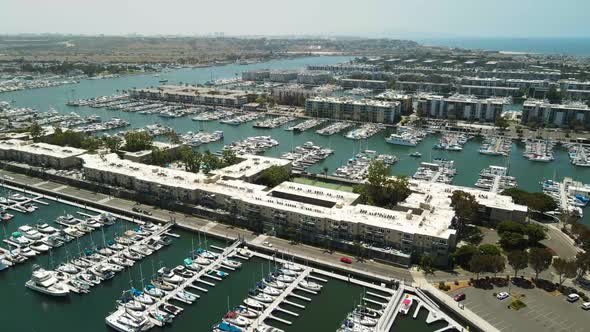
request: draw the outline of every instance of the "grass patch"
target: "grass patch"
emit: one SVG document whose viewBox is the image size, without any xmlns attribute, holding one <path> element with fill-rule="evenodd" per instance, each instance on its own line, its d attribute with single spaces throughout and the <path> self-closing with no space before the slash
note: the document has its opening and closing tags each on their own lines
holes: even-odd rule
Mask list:
<svg viewBox="0 0 590 332">
<path fill-rule="evenodd" d="M 332 183 L 326 182 L 319 180 L 315 180 L 307 178 L 300 177 L 292 178 L 292 182 L 319 187 L 324 188 L 343 191 L 351 192 L 353 191 L 353 187 L 351 186 Z"/>
<path fill-rule="evenodd" d="M 510 309 L 513 309 L 517 311 L 526 307 L 526 304 L 520 300 L 519 299 L 515 299 L 517 300 L 512 301 L 509 306 Z"/>
</svg>

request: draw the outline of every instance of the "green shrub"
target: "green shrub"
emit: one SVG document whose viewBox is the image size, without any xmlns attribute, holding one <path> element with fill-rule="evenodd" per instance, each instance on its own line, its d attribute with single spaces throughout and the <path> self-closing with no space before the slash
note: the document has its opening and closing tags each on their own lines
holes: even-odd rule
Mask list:
<svg viewBox="0 0 590 332">
<path fill-rule="evenodd" d="M 526 307 L 526 304 L 520 300 L 514 300 L 514 301 L 510 303 L 509 308 L 516 310 L 519 310 Z"/>
</svg>

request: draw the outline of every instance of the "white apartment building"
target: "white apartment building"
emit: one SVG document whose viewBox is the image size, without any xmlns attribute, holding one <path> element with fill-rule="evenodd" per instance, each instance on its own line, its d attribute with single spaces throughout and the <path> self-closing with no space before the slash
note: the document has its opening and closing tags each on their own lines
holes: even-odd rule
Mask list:
<svg viewBox="0 0 590 332">
<path fill-rule="evenodd" d="M 560 104 L 551 104 L 550 101 L 530 99 L 525 101 L 523 105 L 522 122 L 524 124 L 534 123 L 561 127 L 571 125 L 579 125 L 585 128 L 590 128 L 590 107 L 586 104 L 579 102 L 575 102 Z"/>
<path fill-rule="evenodd" d="M 319 85 L 328 83 L 334 76 L 328 71 L 305 71 L 298 73 L 297 78 L 297 82 L 301 84 L 312 85 Z"/>
<path fill-rule="evenodd" d="M 64 147 L 43 143 L 34 143 L 31 141 L 26 141 L 11 139 L 10 140 L 0 141 L 0 159 L 25 163 L 32 166 L 36 166 L 47 167 L 57 169 L 63 169 L 76 167 L 80 167 L 82 163 L 80 156 L 86 153 L 87 150 L 68 147 Z"/>
<path fill-rule="evenodd" d="M 328 118 L 338 120 L 347 120 L 354 121 L 393 124 L 399 119 L 401 112 L 401 106 L 400 102 L 394 101 L 382 101 L 370 99 L 357 99 L 341 97 L 313 97 L 307 99 L 305 103 L 305 114 L 314 117 Z"/>
<path fill-rule="evenodd" d="M 211 88 L 188 86 L 163 85 L 156 88 L 132 89 L 129 90 L 130 97 L 134 98 L 160 100 L 174 102 L 231 107 L 238 108 L 242 105 L 248 103 L 248 93 L 241 90 L 219 90 Z"/>
<path fill-rule="evenodd" d="M 245 71 L 241 73 L 242 80 L 247 81 L 262 81 L 268 79 L 270 76 L 270 70 L 268 69 L 262 69 L 260 70 L 255 70 Z"/>
<path fill-rule="evenodd" d="M 445 119 L 486 122 L 494 122 L 501 114 L 505 105 L 509 104 L 509 99 L 505 98 L 493 98 L 479 99 L 472 96 L 458 95 L 447 97 L 436 95 L 424 94 L 418 96 L 418 103 L 417 110 L 420 116 Z"/>
</svg>

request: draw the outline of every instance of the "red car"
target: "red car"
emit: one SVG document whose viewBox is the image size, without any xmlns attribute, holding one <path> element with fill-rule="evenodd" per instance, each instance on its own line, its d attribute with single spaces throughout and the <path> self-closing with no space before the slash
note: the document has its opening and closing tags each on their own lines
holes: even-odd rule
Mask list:
<svg viewBox="0 0 590 332">
<path fill-rule="evenodd" d="M 465 300 L 466 296 L 465 293 L 460 293 L 456 295 L 452 298 L 457 302 L 459 302 Z"/>
<path fill-rule="evenodd" d="M 340 261 L 347 264 L 352 264 L 352 259 L 351 259 L 347 257 L 342 257 L 341 256 Z"/>
</svg>

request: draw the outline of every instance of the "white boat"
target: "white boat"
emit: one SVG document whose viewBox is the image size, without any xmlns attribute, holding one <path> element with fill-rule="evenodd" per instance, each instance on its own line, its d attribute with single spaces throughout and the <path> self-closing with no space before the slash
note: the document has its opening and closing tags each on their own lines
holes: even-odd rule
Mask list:
<svg viewBox="0 0 590 332">
<path fill-rule="evenodd" d="M 387 143 L 397 145 L 407 146 L 411 146 L 414 147 L 418 145 L 418 142 L 407 135 L 401 134 L 391 134 L 390 136 L 385 139 Z"/>
<path fill-rule="evenodd" d="M 303 268 L 298 265 L 294 263 L 285 263 L 284 265 L 283 263 L 283 268 L 286 269 L 293 271 L 299 272 L 303 271 Z"/>
<path fill-rule="evenodd" d="M 72 274 L 77 274 L 79 271 L 79 269 L 74 265 L 70 263 L 64 263 L 59 266 L 58 266 L 56 270 L 62 272 Z"/>
<path fill-rule="evenodd" d="M 322 286 L 320 284 L 303 279 L 297 284 L 301 287 L 308 290 L 317 292 L 321 290 L 322 288 Z"/>
<path fill-rule="evenodd" d="M 13 232 L 9 238 L 8 241 L 12 242 L 19 246 L 25 246 L 31 243 L 32 241 L 24 236 L 23 235 L 22 233 L 18 232 Z"/>
<path fill-rule="evenodd" d="M 22 233 L 25 237 L 31 240 L 39 240 L 43 238 L 43 235 L 38 231 L 31 227 L 27 225 L 23 225 L 18 228 L 18 231 Z"/>
<path fill-rule="evenodd" d="M 192 271 L 198 272 L 199 271 L 202 269 L 202 266 L 198 264 L 193 260 L 189 258 L 186 258 L 184 261 L 184 266 L 188 269 Z"/>
<path fill-rule="evenodd" d="M 166 282 L 172 283 L 173 284 L 177 284 L 181 283 L 184 279 L 184 278 L 172 272 L 170 269 L 163 267 L 157 271 L 159 276 Z"/>
<path fill-rule="evenodd" d="M 247 318 L 255 318 L 259 316 L 259 314 L 255 311 L 247 308 L 243 306 L 239 306 L 235 308 L 234 307 L 234 312 L 238 313 L 237 314 Z"/>
<path fill-rule="evenodd" d="M 240 315 L 234 311 L 230 311 L 223 316 L 223 321 L 227 322 L 226 323 L 240 327 L 244 327 L 249 326 L 252 322 L 251 320 L 245 317 Z"/>
<path fill-rule="evenodd" d="M 275 280 L 285 283 L 290 283 L 294 281 L 295 279 L 294 277 L 285 275 L 284 274 L 280 274 L 274 278 L 277 279 Z"/>
<path fill-rule="evenodd" d="M 33 257 L 40 253 L 35 251 L 28 247 L 22 247 L 18 249 L 18 253 L 23 256 L 28 257 Z"/>
<path fill-rule="evenodd" d="M 224 265 L 228 267 L 236 269 L 241 268 L 242 264 L 241 262 L 234 260 L 230 259 L 226 259 L 222 261 L 222 265 Z"/>
<path fill-rule="evenodd" d="M 279 296 L 282 292 L 279 290 L 275 288 L 263 284 L 259 284 L 261 285 L 258 285 L 258 289 L 264 293 L 270 296 L 275 296 L 273 297 Z"/>
<path fill-rule="evenodd" d="M 283 289 L 287 287 L 287 284 L 284 283 L 280 281 L 274 279 L 270 277 L 267 277 L 263 279 L 263 283 L 271 287 L 279 289 Z"/>
<path fill-rule="evenodd" d="M 8 197 L 9 200 L 21 202 L 22 201 L 26 201 L 28 198 L 25 196 L 19 193 L 17 193 L 9 196 Z"/>
<path fill-rule="evenodd" d="M 92 264 L 84 259 L 78 258 L 71 261 L 71 263 L 77 267 L 82 268 L 87 268 L 91 266 Z"/>
<path fill-rule="evenodd" d="M 105 264 L 99 264 L 89 269 L 89 271 L 95 275 L 99 278 L 103 280 L 108 280 L 113 278 L 115 274 L 111 268 Z"/>
<path fill-rule="evenodd" d="M 122 332 L 135 332 L 144 331 L 151 328 L 151 324 L 148 319 L 144 319 L 143 321 L 137 322 L 137 320 L 131 317 L 123 311 L 120 313 L 109 315 L 105 320 L 106 324 L 117 331 Z"/>
<path fill-rule="evenodd" d="M 211 264 L 212 261 L 203 257 L 199 256 L 196 256 L 193 260 L 193 262 L 198 264 L 201 265 L 205 266 Z"/>
<path fill-rule="evenodd" d="M 49 235 L 54 235 L 58 233 L 59 231 L 58 229 L 51 226 L 46 223 L 42 223 L 37 225 L 36 224 L 36 229 L 41 233 Z"/>
<path fill-rule="evenodd" d="M 159 298 L 163 296 L 165 294 L 164 291 L 150 284 L 149 284 L 144 288 L 144 292 L 149 295 L 154 297 Z"/>
<path fill-rule="evenodd" d="M 264 309 L 265 307 L 266 306 L 262 303 L 251 298 L 245 298 L 243 302 L 247 307 L 259 311 Z"/>
<path fill-rule="evenodd" d="M 284 332 L 284 330 L 267 325 L 263 323 L 260 324 L 259 324 L 254 328 L 254 332 Z"/>
<path fill-rule="evenodd" d="M 109 258 L 108 262 L 114 264 L 125 267 L 130 267 L 134 265 L 134 261 L 126 258 L 124 257 L 113 257 Z"/>
<path fill-rule="evenodd" d="M 70 293 L 69 288 L 57 280 L 54 276 L 52 272 L 43 269 L 36 265 L 33 268 L 33 272 L 30 280 L 26 282 L 25 286 L 30 289 L 49 295 L 54 296 L 66 296 Z"/>
<path fill-rule="evenodd" d="M 274 298 L 268 295 L 261 292 L 256 291 L 252 291 L 250 292 L 249 292 L 248 296 L 257 301 L 263 303 L 269 303 L 273 302 Z"/>
</svg>

